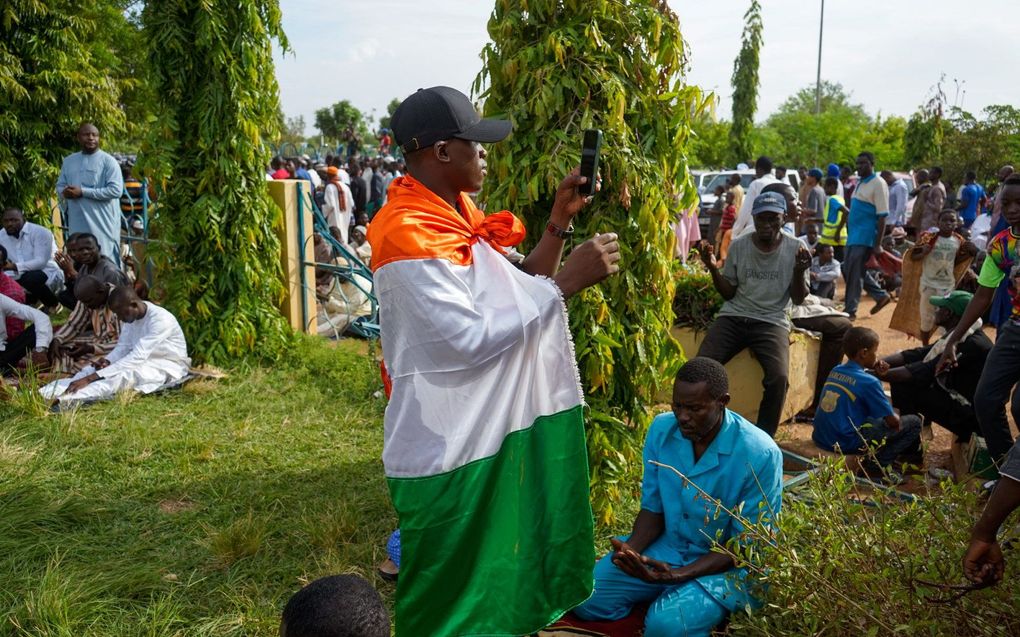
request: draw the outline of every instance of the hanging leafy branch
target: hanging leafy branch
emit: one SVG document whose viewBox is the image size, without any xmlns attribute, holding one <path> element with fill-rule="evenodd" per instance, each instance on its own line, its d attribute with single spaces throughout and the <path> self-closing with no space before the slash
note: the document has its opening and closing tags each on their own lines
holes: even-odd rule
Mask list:
<svg viewBox="0 0 1020 637">
<path fill-rule="evenodd" d="M 246 355 L 272 356 L 280 351 L 290 333 L 277 306 L 282 296 L 280 246 L 273 228 L 280 222 L 279 211 L 267 194 L 263 171 L 270 158 L 266 141 L 277 135 L 278 87 L 273 70 L 272 39 L 287 47 L 277 0 L 250 0 L 240 3 L 223 0 L 148 0 L 142 17 L 150 45 L 150 63 L 161 110 L 146 151 L 147 170 L 163 182 L 158 219 L 160 279 L 166 288 L 166 303 L 179 319 L 196 359 L 224 363 Z"/>
<path fill-rule="evenodd" d="M 734 164 L 749 160 L 753 154 L 752 137 L 758 97 L 760 52 L 763 43 L 761 11 L 758 0 L 752 0 L 750 7 L 744 16 L 745 24 L 741 40 L 741 49 L 735 60 L 731 83 L 733 89 L 732 104 L 732 122 L 730 130 L 730 146 L 731 156 Z"/>
<path fill-rule="evenodd" d="M 622 273 L 570 300 L 570 321 L 589 408 L 589 448 L 592 470 L 593 504 L 601 522 L 609 521 L 622 484 L 637 485 L 632 472 L 640 467 L 640 446 L 649 417 L 646 409 L 664 382 L 665 372 L 680 363 L 681 355 L 669 334 L 674 286 L 673 234 L 668 224 L 698 197 L 690 184 L 686 154 L 692 117 L 700 116 L 707 103 L 699 88 L 683 84 L 687 55 L 676 17 L 663 1 L 648 0 L 498 0 L 488 25 L 492 41 L 482 52 L 484 66 L 475 83 L 476 92 L 484 88 L 485 112 L 511 119 L 515 129 L 509 140 L 489 146 L 488 171 L 483 198 L 489 210 L 510 209 L 524 217 L 532 246 L 544 230 L 558 181 L 579 163 L 583 128 L 603 129 L 602 164 L 603 190 L 575 222 L 577 238 L 613 231 L 619 234 L 623 261 Z"/>
<path fill-rule="evenodd" d="M 75 134 L 80 123 L 85 120 L 96 122 L 105 138 L 117 135 L 125 126 L 120 102 L 126 83 L 118 81 L 115 68 L 108 65 L 102 44 L 104 28 L 117 27 L 118 14 L 114 12 L 111 23 L 100 22 L 111 2 L 88 3 L 87 7 L 65 0 L 10 0 L 0 12 L 0 190 L 3 206 L 16 206 L 34 212 L 37 218 L 45 218 L 63 156 L 76 149 Z"/>
</svg>

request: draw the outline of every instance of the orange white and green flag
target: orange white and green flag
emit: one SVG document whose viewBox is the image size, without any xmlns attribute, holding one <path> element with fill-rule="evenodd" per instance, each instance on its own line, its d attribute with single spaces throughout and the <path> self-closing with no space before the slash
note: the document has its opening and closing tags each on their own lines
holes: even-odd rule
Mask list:
<svg viewBox="0 0 1020 637">
<path fill-rule="evenodd" d="M 593 533 L 580 385 L 561 292 L 550 280 L 525 274 L 506 259 L 504 247 L 518 244 L 524 236 L 522 223 L 507 212 L 484 216 L 464 194 L 459 199 L 459 212 L 409 176 L 395 179 L 388 192 L 389 201 L 369 226 L 386 368 L 392 380 L 392 393 L 385 417 L 384 466 L 401 530 L 401 569 L 396 598 L 396 629 L 399 636 L 530 635 L 591 595 L 594 558 Z"/>
</svg>

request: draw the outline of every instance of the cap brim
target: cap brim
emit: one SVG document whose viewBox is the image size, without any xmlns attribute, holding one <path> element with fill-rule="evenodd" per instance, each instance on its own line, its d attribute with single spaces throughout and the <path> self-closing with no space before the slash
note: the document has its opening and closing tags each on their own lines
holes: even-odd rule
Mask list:
<svg viewBox="0 0 1020 637">
<path fill-rule="evenodd" d="M 944 307 L 949 308 L 950 303 L 948 302 L 951 300 L 946 297 L 940 296 L 933 296 L 929 298 L 929 303 L 937 307 Z"/>
<path fill-rule="evenodd" d="M 752 216 L 764 213 L 773 213 L 786 214 L 786 209 L 776 206 L 768 206 L 756 210 L 752 210 Z"/>
<path fill-rule="evenodd" d="M 487 119 L 483 119 L 472 126 L 454 135 L 454 137 L 466 140 L 487 143 L 499 142 L 506 138 L 510 133 L 512 129 L 512 123 L 506 120 Z"/>
</svg>

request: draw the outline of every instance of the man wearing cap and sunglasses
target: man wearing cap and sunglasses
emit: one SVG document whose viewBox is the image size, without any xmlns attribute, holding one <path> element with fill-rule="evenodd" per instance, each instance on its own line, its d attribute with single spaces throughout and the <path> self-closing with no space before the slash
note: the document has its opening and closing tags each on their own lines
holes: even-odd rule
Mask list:
<svg viewBox="0 0 1020 637">
<path fill-rule="evenodd" d="M 737 238 L 731 245 L 723 269 L 719 268 L 711 245 L 704 241 L 699 247 L 701 257 L 712 277 L 714 285 L 725 301 L 699 349 L 698 356 L 711 358 L 725 364 L 745 348 L 751 349 L 763 370 L 763 395 L 756 420 L 756 425 L 774 437 L 779 425 L 788 388 L 789 360 L 790 302 L 800 305 L 808 293 L 807 272 L 811 264 L 811 255 L 803 243 L 782 231 L 787 209 L 786 197 L 776 192 L 765 192 L 754 199 L 751 210 L 754 233 Z"/>
<path fill-rule="evenodd" d="M 619 247 L 615 233 L 598 235 L 574 248 L 561 269 L 563 246 L 572 231 L 571 220 L 589 200 L 576 189 L 586 181 L 574 171 L 557 188 L 548 226 L 529 255 L 521 260 L 512 248 L 524 239 L 524 225 L 507 210 L 485 216 L 468 196 L 481 190 L 486 172 L 484 143 L 499 142 L 512 132 L 508 121 L 480 119 L 467 96 L 447 86 L 418 90 L 400 104 L 390 120 L 394 136 L 406 159 L 407 175 L 392 180 L 387 201 L 367 228 L 380 310 L 382 352 L 392 389 L 384 421 L 384 466 L 401 529 L 401 563 L 396 599 L 397 635 L 451 635 L 532 634 L 591 595 L 594 549 L 580 385 L 563 300 L 619 271 Z"/>
</svg>

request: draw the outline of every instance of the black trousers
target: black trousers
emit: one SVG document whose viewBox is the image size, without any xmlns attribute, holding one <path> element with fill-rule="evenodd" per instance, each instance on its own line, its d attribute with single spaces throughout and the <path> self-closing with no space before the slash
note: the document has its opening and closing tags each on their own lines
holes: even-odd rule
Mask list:
<svg viewBox="0 0 1020 637">
<path fill-rule="evenodd" d="M 890 383 L 892 403 L 903 414 L 916 414 L 924 416 L 926 420 L 936 423 L 955 434 L 962 443 L 968 441 L 973 433 L 980 433 L 976 415 L 972 406 L 965 406 L 952 399 L 948 393 L 936 383 L 929 383 L 913 381 Z"/>
<path fill-rule="evenodd" d="M 1020 422 L 1020 391 L 1012 391 L 1020 379 L 1020 326 L 1010 320 L 1000 329 L 994 346 L 987 358 L 975 393 L 974 406 L 980 428 L 988 446 L 989 454 L 996 463 L 1000 464 L 1013 445 L 1013 439 L 1006 416 L 1005 407 L 1007 402 L 1011 402 L 1011 412 L 1015 420 Z"/>
<path fill-rule="evenodd" d="M 35 302 L 40 302 L 45 306 L 50 307 L 54 307 L 61 304 L 54 292 L 47 287 L 47 277 L 46 273 L 40 270 L 21 273 L 17 281 L 26 291 L 26 303 L 31 304 Z"/>
<path fill-rule="evenodd" d="M 36 339 L 36 335 L 34 325 L 27 327 L 24 332 L 7 342 L 5 350 L 0 353 L 0 375 L 13 371 L 17 365 L 34 346 Z"/>
<path fill-rule="evenodd" d="M 848 318 L 840 316 L 823 316 L 817 317 L 792 319 L 793 324 L 798 328 L 822 333 L 822 340 L 819 355 L 814 397 L 811 408 L 816 408 L 824 385 L 831 370 L 842 362 L 844 354 L 843 347 L 843 338 L 852 325 Z"/>
<path fill-rule="evenodd" d="M 721 316 L 713 322 L 697 354 L 725 364 L 744 349 L 750 349 L 763 369 L 762 394 L 756 425 L 774 437 L 780 423 L 789 383 L 789 329 L 771 323 L 742 317 Z"/>
</svg>

